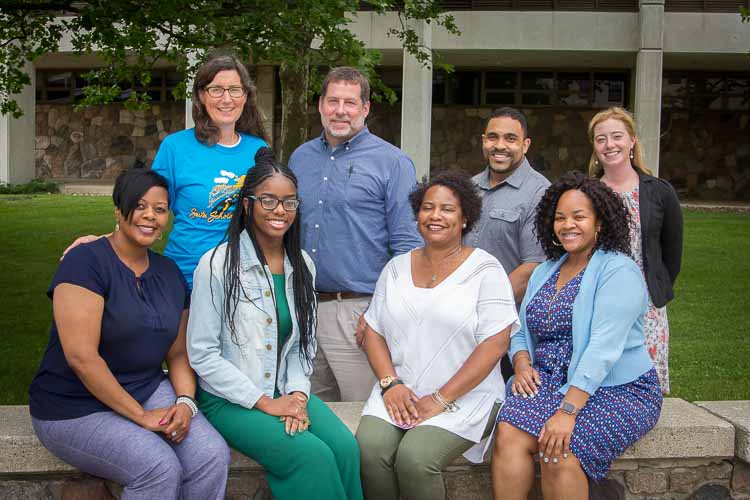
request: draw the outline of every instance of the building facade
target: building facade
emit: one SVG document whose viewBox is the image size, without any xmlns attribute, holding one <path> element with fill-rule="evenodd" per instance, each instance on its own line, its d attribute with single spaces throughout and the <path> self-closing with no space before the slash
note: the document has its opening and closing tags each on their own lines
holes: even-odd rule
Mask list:
<svg viewBox="0 0 750 500">
<path fill-rule="evenodd" d="M 362 10 L 351 24 L 352 31 L 370 47 L 383 52 L 381 75 L 401 98 L 398 105 L 374 104 L 369 121 L 370 129 L 406 150 L 414 159 L 420 176 L 455 166 L 471 174 L 483 168 L 480 134 L 492 108 L 504 105 L 518 106 L 528 114 L 532 141 L 529 157 L 534 167 L 553 179 L 566 170 L 585 168 L 591 151 L 586 134 L 587 121 L 600 109 L 617 104 L 635 112 L 649 165 L 687 197 L 711 199 L 746 199 L 750 197 L 750 28 L 736 11 L 742 0 L 447 0 L 445 6 L 452 11 L 462 35 L 458 38 L 424 23 L 416 26 L 425 45 L 438 51 L 456 70 L 448 74 L 424 68 L 399 47 L 398 40 L 387 37 L 388 28 L 398 20 Z M 76 112 L 73 108 L 83 85 L 81 73 L 96 62 L 62 52 L 41 57 L 34 65 L 35 84 L 18 97 L 27 114 L 21 119 L 0 118 L 0 182 L 24 182 L 34 177 L 95 182 L 110 181 L 120 170 L 137 163 L 150 164 L 161 138 L 190 124 L 190 102 L 174 101 L 170 91 L 181 77 L 169 68 L 157 68 L 148 91 L 155 104 L 146 112 L 130 112 L 117 103 Z M 268 130 L 278 131 L 279 103 L 277 69 L 270 65 L 253 67 L 259 90 L 259 102 Z"/>
</svg>

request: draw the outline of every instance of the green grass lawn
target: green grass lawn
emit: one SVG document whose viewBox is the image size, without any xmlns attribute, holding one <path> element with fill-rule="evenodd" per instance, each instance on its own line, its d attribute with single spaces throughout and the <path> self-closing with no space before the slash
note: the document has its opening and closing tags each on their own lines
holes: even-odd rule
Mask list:
<svg viewBox="0 0 750 500">
<path fill-rule="evenodd" d="M 750 399 L 750 294 L 747 290 L 750 279 L 750 267 L 743 262 L 750 247 L 750 214 L 686 211 L 685 247 L 682 271 L 678 280 L 676 298 L 669 306 L 671 337 L 671 379 L 673 396 L 694 400 Z M 3 243 L 0 247 L 0 295 L 2 299 L 0 313 L 0 404 L 24 404 L 27 399 L 27 388 L 37 368 L 46 344 L 51 317 L 51 305 L 45 294 L 62 250 L 79 235 L 110 233 L 114 224 L 111 197 L 80 197 L 57 195 L 22 196 L 0 196 L 0 231 Z"/>
</svg>

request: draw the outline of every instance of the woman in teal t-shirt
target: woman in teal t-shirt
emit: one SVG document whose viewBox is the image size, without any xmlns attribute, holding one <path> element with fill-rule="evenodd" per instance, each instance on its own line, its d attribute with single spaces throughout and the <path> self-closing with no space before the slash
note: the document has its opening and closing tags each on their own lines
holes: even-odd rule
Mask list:
<svg viewBox="0 0 750 500">
<path fill-rule="evenodd" d="M 265 133 L 256 104 L 256 90 L 245 66 L 235 57 L 224 55 L 210 58 L 200 67 L 195 76 L 192 93 L 192 112 L 195 128 L 181 131 L 166 137 L 161 144 L 151 167 L 168 179 L 174 222 L 164 254 L 176 262 L 191 287 L 193 272 L 201 255 L 214 247 L 222 240 L 230 221 L 238 193 L 244 181 L 245 174 L 254 164 L 254 156 L 258 149 L 265 146 Z"/>
<path fill-rule="evenodd" d="M 196 73 L 192 91 L 192 115 L 195 127 L 177 132 L 166 137 L 162 142 L 152 164 L 152 169 L 167 178 L 171 212 L 175 216 L 164 255 L 175 261 L 191 289 L 194 269 L 203 253 L 213 248 L 222 240 L 232 216 L 238 192 L 243 184 L 246 172 L 254 165 L 254 156 L 259 148 L 266 146 L 266 136 L 256 104 L 256 89 L 245 66 L 234 56 L 221 55 L 208 58 Z M 75 241 L 66 251 L 80 243 L 87 243 L 99 237 L 85 236 Z"/>
<path fill-rule="evenodd" d="M 275 498 L 279 500 L 299 498 L 302 491 L 307 499 L 361 499 L 359 449 L 351 432 L 322 401 L 310 393 L 310 378 L 315 350 L 315 322 L 317 306 L 314 289 L 314 266 L 308 255 L 301 250 L 296 178 L 288 168 L 276 162 L 270 149 L 264 147 L 255 155 L 256 166 L 248 172 L 238 196 L 225 243 L 205 253 L 196 267 L 188 331 L 188 352 L 191 364 L 200 379 L 197 397 L 201 410 L 231 446 L 257 461 L 266 469 L 268 482 Z"/>
</svg>

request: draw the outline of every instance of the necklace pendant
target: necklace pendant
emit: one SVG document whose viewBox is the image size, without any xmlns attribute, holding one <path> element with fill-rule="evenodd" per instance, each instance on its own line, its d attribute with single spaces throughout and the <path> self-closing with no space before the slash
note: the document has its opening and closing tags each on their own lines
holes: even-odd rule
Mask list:
<svg viewBox="0 0 750 500">
<path fill-rule="evenodd" d="M 435 274 L 434 273 L 431 277 L 431 281 L 434 282 L 437 280 L 437 275 Z"/>
</svg>

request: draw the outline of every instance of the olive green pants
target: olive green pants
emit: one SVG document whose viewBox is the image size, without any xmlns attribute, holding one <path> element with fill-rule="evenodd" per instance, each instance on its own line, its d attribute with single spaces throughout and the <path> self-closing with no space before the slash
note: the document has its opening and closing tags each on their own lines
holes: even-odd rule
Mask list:
<svg viewBox="0 0 750 500">
<path fill-rule="evenodd" d="M 291 436 L 286 434 L 284 422 L 257 409 L 249 409 L 232 403 L 199 389 L 197 395 L 201 411 L 231 447 L 253 459 L 264 467 L 268 483 L 276 500 L 297 500 L 301 498 L 312 500 L 362 500 L 362 492 L 359 474 L 360 467 L 357 443 L 349 430 L 328 407 L 325 403 L 311 394 L 307 407 L 311 423 L 308 431 Z"/>
<path fill-rule="evenodd" d="M 401 429 L 379 418 L 371 416 L 363 416 L 355 437 L 360 445 L 363 488 L 366 500 L 438 500 L 446 499 L 446 491 L 442 476 L 442 470 L 475 444 L 457 435 L 438 427 L 423 425 L 407 430 Z M 492 431 L 500 404 L 496 404 L 489 417 L 483 436 L 488 436 Z"/>
</svg>

